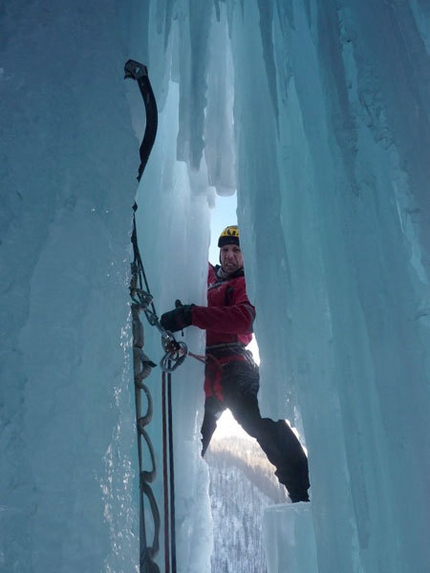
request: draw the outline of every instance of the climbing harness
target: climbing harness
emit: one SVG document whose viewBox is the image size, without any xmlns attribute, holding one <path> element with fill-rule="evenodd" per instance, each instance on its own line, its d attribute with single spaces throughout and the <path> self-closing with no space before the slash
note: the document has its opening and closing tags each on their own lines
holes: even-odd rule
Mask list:
<svg viewBox="0 0 430 573">
<path fill-rule="evenodd" d="M 131 267 L 130 289 L 133 342 L 133 360 L 135 391 L 136 421 L 138 449 L 140 495 L 140 573 L 160 573 L 160 568 L 154 560 L 159 551 L 159 538 L 161 521 L 158 507 L 150 484 L 155 480 L 156 474 L 155 454 L 153 445 L 145 428 L 151 421 L 153 413 L 153 404 L 151 394 L 143 380 L 148 377 L 155 365 L 144 352 L 144 330 L 139 314 L 143 311 L 150 325 L 155 326 L 161 334 L 161 344 L 165 354 L 160 362 L 162 373 L 163 462 L 164 494 L 164 513 L 165 573 L 176 573 L 175 505 L 174 482 L 172 399 L 172 387 L 171 380 L 172 372 L 183 363 L 188 353 L 186 343 L 176 341 L 174 335 L 163 328 L 156 313 L 137 242 L 136 218 L 137 204 L 133 205 L 133 227 L 131 239 L 134 257 Z M 140 180 L 148 160 L 156 135 L 158 122 L 156 102 L 148 76 L 147 67 L 130 59 L 125 65 L 125 77 L 137 80 L 145 104 L 146 120 L 145 133 L 139 150 L 141 163 L 139 167 L 137 180 Z M 151 543 L 148 542 L 145 508 L 145 498 L 149 504 L 153 523 L 153 538 Z M 149 470 L 142 469 L 146 460 L 143 452 L 145 445 L 149 455 L 151 466 Z M 147 403 L 146 413 L 142 413 L 142 403 L 145 398 Z"/>
</svg>

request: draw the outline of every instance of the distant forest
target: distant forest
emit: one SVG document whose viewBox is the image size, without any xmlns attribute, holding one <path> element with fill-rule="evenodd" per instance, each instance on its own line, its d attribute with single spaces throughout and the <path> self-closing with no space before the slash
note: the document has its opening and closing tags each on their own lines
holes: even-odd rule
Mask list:
<svg viewBox="0 0 430 573">
<path fill-rule="evenodd" d="M 279 484 L 274 474 L 275 468 L 268 461 L 255 440 L 232 437 L 212 441 L 205 458 L 210 467 L 210 491 L 214 531 L 214 549 L 212 557 L 212 573 L 267 573 L 266 560 L 263 545 L 263 514 L 266 507 L 273 504 L 286 503 L 288 499 L 284 487 Z"/>
</svg>

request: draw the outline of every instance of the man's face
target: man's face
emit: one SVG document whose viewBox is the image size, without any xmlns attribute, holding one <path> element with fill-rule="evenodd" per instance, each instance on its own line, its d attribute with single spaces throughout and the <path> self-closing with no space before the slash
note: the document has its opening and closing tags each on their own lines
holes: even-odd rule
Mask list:
<svg viewBox="0 0 430 573">
<path fill-rule="evenodd" d="M 243 267 L 243 258 L 240 247 L 235 244 L 228 244 L 221 247 L 220 251 L 221 265 L 223 270 L 229 275 L 233 274 L 237 271 Z"/>
</svg>

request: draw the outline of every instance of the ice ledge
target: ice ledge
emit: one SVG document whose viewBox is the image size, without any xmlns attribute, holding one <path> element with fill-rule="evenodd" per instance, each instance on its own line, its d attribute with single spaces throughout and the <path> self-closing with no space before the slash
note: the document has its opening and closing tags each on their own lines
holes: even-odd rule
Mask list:
<svg viewBox="0 0 430 573">
<path fill-rule="evenodd" d="M 264 514 L 263 529 L 264 542 L 267 558 L 267 573 L 304 573 L 317 573 L 316 544 L 313 524 L 311 503 L 300 502 L 294 504 L 288 503 L 271 506 L 266 509 Z"/>
</svg>

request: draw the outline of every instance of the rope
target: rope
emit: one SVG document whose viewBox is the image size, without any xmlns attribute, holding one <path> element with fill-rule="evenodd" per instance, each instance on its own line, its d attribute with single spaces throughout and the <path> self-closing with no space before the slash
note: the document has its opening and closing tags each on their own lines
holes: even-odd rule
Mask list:
<svg viewBox="0 0 430 573">
<path fill-rule="evenodd" d="M 165 570 L 170 572 L 170 530 L 169 525 L 170 521 L 169 506 L 168 468 L 167 456 L 163 455 L 163 483 L 164 505 L 164 536 L 165 542 L 164 546 L 165 564 Z M 163 370 L 162 377 L 162 410 L 163 414 L 162 421 L 163 452 L 166 452 L 168 447 L 167 436 L 167 419 L 165 415 L 166 407 L 166 374 Z"/>
<path fill-rule="evenodd" d="M 166 571 L 177 573 L 176 550 L 175 485 L 174 476 L 174 459 L 173 436 L 172 395 L 171 372 L 163 371 L 162 378 L 162 399 L 163 421 L 163 449 L 166 454 L 163 458 L 163 467 L 165 520 L 164 526 L 165 546 L 165 565 Z"/>
<path fill-rule="evenodd" d="M 170 545 L 172 564 L 172 573 L 176 573 L 177 569 L 176 558 L 176 538 L 175 523 L 176 519 L 175 512 L 175 492 L 174 469 L 174 459 L 173 436 L 172 396 L 172 377 L 171 372 L 167 372 L 167 403 L 168 425 L 169 448 L 168 453 L 169 462 L 170 482 L 169 481 L 170 489 Z"/>
<path fill-rule="evenodd" d="M 205 364 L 207 360 L 206 357 L 206 356 L 196 354 L 189 351 L 188 352 L 188 356 L 189 356 Z"/>
</svg>

